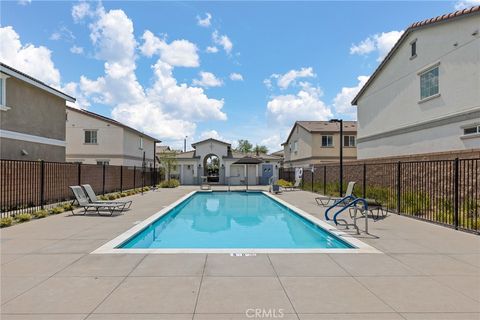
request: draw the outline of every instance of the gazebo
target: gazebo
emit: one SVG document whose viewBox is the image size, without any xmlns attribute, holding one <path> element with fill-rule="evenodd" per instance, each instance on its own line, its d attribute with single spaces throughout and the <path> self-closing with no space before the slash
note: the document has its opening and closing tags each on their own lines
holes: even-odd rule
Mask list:
<svg viewBox="0 0 480 320">
<path fill-rule="evenodd" d="M 242 164 L 244 165 L 246 186 L 246 190 L 248 190 L 248 174 L 247 165 L 252 164 L 258 165 L 264 161 L 260 159 L 255 157 L 249 156 L 245 156 L 238 160 L 233 163 L 234 164 Z"/>
</svg>

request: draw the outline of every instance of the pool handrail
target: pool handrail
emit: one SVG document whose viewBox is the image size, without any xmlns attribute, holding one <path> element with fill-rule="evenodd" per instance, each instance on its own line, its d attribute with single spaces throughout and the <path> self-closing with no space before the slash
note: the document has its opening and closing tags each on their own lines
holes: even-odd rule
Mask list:
<svg viewBox="0 0 480 320">
<path fill-rule="evenodd" d="M 349 203 L 349 204 L 342 208 L 334 214 L 333 219 L 334 223 L 337 225 L 337 216 L 342 212 L 348 208 L 351 207 L 356 206 L 357 203 L 362 202 L 364 206 L 364 211 L 367 211 L 368 213 L 368 205 L 367 201 L 363 198 L 356 198 L 356 199 Z"/>
<path fill-rule="evenodd" d="M 348 195 L 334 202 L 334 204 L 328 208 L 325 212 L 324 216 L 326 221 L 329 221 L 330 219 L 328 216 L 329 211 L 334 208 L 339 204 L 345 201 L 350 200 L 354 201 L 352 200 L 358 199 L 352 195 Z M 345 208 L 349 206 L 347 205 L 346 205 Z"/>
</svg>

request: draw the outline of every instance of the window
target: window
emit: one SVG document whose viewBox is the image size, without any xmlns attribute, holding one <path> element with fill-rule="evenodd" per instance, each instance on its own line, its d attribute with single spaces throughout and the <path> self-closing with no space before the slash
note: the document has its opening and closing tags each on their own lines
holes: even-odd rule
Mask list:
<svg viewBox="0 0 480 320">
<path fill-rule="evenodd" d="M 417 56 L 417 53 L 416 40 L 415 40 L 410 43 L 411 49 L 411 58 L 413 58 Z"/>
<path fill-rule="evenodd" d="M 1 74 L 0 75 L 0 110 L 6 111 L 6 110 L 10 109 L 10 108 L 6 106 L 6 81 L 8 77 L 8 76 Z"/>
<path fill-rule="evenodd" d="M 333 136 L 329 135 L 327 136 L 322 136 L 322 147 L 333 147 Z"/>
<path fill-rule="evenodd" d="M 437 66 L 433 68 L 420 74 L 420 96 L 421 100 L 425 99 L 432 96 L 439 94 L 439 67 Z"/>
<path fill-rule="evenodd" d="M 293 151 L 292 150 L 292 145 L 293 144 L 289 143 L 289 152 Z"/>
<path fill-rule="evenodd" d="M 144 145 L 143 142 L 144 142 L 142 137 L 140 137 L 139 148 L 139 149 L 143 150 Z"/>
<path fill-rule="evenodd" d="M 343 137 L 343 146 L 346 147 L 355 147 L 356 143 L 356 141 L 355 136 L 348 136 L 348 135 Z"/>
<path fill-rule="evenodd" d="M 97 165 L 109 165 L 109 160 L 98 160 L 96 161 Z"/>
<path fill-rule="evenodd" d="M 97 144 L 97 130 L 85 130 L 85 138 L 84 143 L 87 144 Z"/>
<path fill-rule="evenodd" d="M 5 106 L 4 97 L 4 86 L 5 80 L 2 78 L 0 78 L 0 105 Z"/>
<path fill-rule="evenodd" d="M 464 135 L 468 135 L 480 133 L 480 125 L 474 125 L 476 126 L 465 127 L 464 130 Z"/>
<path fill-rule="evenodd" d="M 294 152 L 297 152 L 298 150 L 298 141 L 295 141 L 294 144 Z"/>
</svg>

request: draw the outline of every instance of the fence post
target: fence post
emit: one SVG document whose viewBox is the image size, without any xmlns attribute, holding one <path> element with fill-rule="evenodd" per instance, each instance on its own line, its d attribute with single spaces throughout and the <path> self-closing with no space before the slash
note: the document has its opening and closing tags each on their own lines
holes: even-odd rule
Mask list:
<svg viewBox="0 0 480 320">
<path fill-rule="evenodd" d="M 326 167 L 324 164 L 323 177 L 323 194 L 326 195 Z"/>
<path fill-rule="evenodd" d="M 304 177 L 305 171 L 306 170 L 302 169 L 302 178 L 301 187 L 303 190 L 304 186 Z"/>
<path fill-rule="evenodd" d="M 401 212 L 401 163 L 402 162 L 398 161 L 397 166 L 397 214 L 400 214 Z"/>
<path fill-rule="evenodd" d="M 44 209 L 45 201 L 45 164 L 44 160 L 41 160 L 40 165 L 41 163 L 40 172 L 40 203 L 42 211 Z"/>
<path fill-rule="evenodd" d="M 81 184 L 81 163 L 78 163 L 77 172 L 78 185 L 80 186 Z"/>
<path fill-rule="evenodd" d="M 367 167 L 365 162 L 363 165 L 363 197 L 365 200 L 367 192 L 366 191 L 366 175 L 367 177 L 366 173 Z"/>
<path fill-rule="evenodd" d="M 133 188 L 135 191 L 136 187 L 136 166 L 134 165 L 133 169 L 134 167 L 133 173 L 134 171 L 133 180 Z"/>
<path fill-rule="evenodd" d="M 459 159 L 457 156 L 454 161 L 454 225 L 456 230 L 458 230 L 459 218 Z"/>
<path fill-rule="evenodd" d="M 102 193 L 104 196 L 105 192 L 105 170 L 106 170 L 105 166 L 106 166 L 104 162 L 103 164 L 102 168 L 103 166 L 102 179 Z"/>
<path fill-rule="evenodd" d="M 120 192 L 123 192 L 123 165 L 121 165 L 120 168 Z"/>
<path fill-rule="evenodd" d="M 312 164 L 311 177 L 311 191 L 314 192 L 314 172 L 315 168 Z"/>
</svg>

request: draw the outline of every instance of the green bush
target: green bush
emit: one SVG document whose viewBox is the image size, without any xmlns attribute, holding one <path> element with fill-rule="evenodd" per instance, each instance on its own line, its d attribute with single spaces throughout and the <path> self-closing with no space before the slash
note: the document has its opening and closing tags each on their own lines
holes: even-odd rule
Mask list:
<svg viewBox="0 0 480 320">
<path fill-rule="evenodd" d="M 283 179 L 279 179 L 277 182 L 277 186 L 278 185 L 281 187 L 292 187 L 293 185 L 292 183 Z"/>
<path fill-rule="evenodd" d="M 99 198 L 101 200 L 108 200 L 108 197 L 105 195 L 100 195 Z"/>
<path fill-rule="evenodd" d="M 49 214 L 47 210 L 39 210 L 33 213 L 33 217 L 34 217 L 38 219 L 47 217 Z"/>
<path fill-rule="evenodd" d="M 107 197 L 108 200 L 113 200 L 117 199 L 117 195 L 115 194 L 109 194 Z"/>
<path fill-rule="evenodd" d="M 5 217 L 0 219 L 0 227 L 2 228 L 7 227 L 12 225 L 14 220 L 12 219 L 14 218 L 9 217 Z"/>
<path fill-rule="evenodd" d="M 32 215 L 28 213 L 21 213 L 23 214 L 19 214 L 15 216 L 16 221 L 19 222 L 23 222 L 30 221 L 32 219 Z"/>
<path fill-rule="evenodd" d="M 128 193 L 126 192 L 121 192 L 120 195 L 122 197 L 124 197 L 128 196 Z"/>
<path fill-rule="evenodd" d="M 54 215 L 59 214 L 64 212 L 64 211 L 63 207 L 55 207 L 51 209 L 50 210 L 50 214 Z"/>
<path fill-rule="evenodd" d="M 66 204 L 62 204 L 64 205 L 62 206 L 65 212 L 66 211 L 73 210 L 74 206 L 70 203 L 64 203 Z"/>
<path fill-rule="evenodd" d="M 402 201 L 401 212 L 408 213 L 406 214 L 420 215 L 424 214 L 423 208 L 430 208 L 430 199 L 429 195 L 423 192 L 417 191 L 412 192 L 406 192 L 402 194 Z"/>
<path fill-rule="evenodd" d="M 171 180 L 166 180 L 161 182 L 159 186 L 161 187 L 159 188 L 175 188 L 179 186 L 180 184 L 180 182 L 178 180 L 174 179 L 169 179 Z"/>
</svg>

